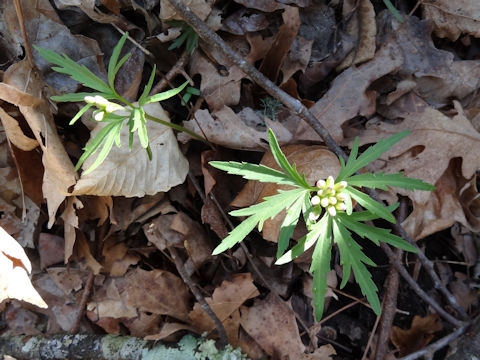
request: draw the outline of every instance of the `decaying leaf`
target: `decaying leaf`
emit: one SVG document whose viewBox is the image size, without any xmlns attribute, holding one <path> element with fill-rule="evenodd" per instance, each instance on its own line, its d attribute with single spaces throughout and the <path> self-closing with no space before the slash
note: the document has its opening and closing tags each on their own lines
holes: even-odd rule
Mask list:
<svg viewBox="0 0 480 360">
<path fill-rule="evenodd" d="M 360 0 L 359 2 L 353 1 L 344 1 L 343 6 L 343 14 L 344 18 L 350 18 L 347 27 L 347 33 L 352 36 L 358 38 L 357 42 L 358 44 L 353 51 L 349 53 L 342 63 L 338 66 L 337 70 L 341 71 L 353 64 L 358 64 L 372 59 L 375 53 L 376 45 L 376 25 L 375 12 L 372 4 L 370 0 Z"/>
<path fill-rule="evenodd" d="M 295 163 L 300 174 L 304 173 L 308 182 L 313 184 L 320 179 L 326 179 L 329 175 L 336 176 L 340 170 L 340 165 L 336 156 L 328 150 L 320 146 L 292 145 L 286 145 L 282 150 L 291 164 Z M 286 190 L 288 186 L 271 183 L 263 183 L 256 181 L 249 180 L 237 197 L 232 201 L 231 206 L 238 207 L 247 207 L 251 205 L 262 201 L 265 197 L 277 194 L 279 190 Z M 263 237 L 267 240 L 277 242 L 283 220 L 286 213 L 282 212 L 274 218 L 265 221 L 263 228 Z M 272 154 L 269 150 L 264 156 L 260 164 L 276 169 L 280 169 L 274 159 Z"/>
<path fill-rule="evenodd" d="M 48 306 L 32 285 L 28 275 L 32 271 L 31 264 L 22 247 L 0 226 L 0 303 L 7 299 L 16 299 L 28 302 L 42 308 L 47 308 Z"/>
<path fill-rule="evenodd" d="M 249 308 L 245 307 L 241 307 L 241 326 L 251 337 L 255 339 L 265 352 L 270 356 L 276 357 L 288 355 L 292 359 L 297 359 L 303 352 L 305 348 L 300 338 L 299 332 L 293 310 L 272 293 L 271 293 L 263 300 L 256 299 L 253 306 Z"/>
<path fill-rule="evenodd" d="M 435 335 L 434 334 L 443 329 L 439 316 L 435 314 L 432 314 L 425 317 L 415 316 L 412 322 L 410 329 L 404 330 L 398 327 L 394 326 L 390 337 L 392 343 L 396 346 L 399 351 L 399 356 L 404 356 L 421 349 L 428 345 Z"/>
<path fill-rule="evenodd" d="M 134 265 L 140 260 L 139 257 L 128 253 L 128 248 L 124 242 L 120 242 L 114 237 L 116 236 L 112 236 L 106 240 L 103 246 L 102 252 L 104 259 L 102 263 L 103 268 L 112 276 L 123 276 L 127 271 L 130 265 Z"/>
<path fill-rule="evenodd" d="M 205 0 L 183 0 L 183 3 L 188 6 L 191 11 L 201 19 L 204 20 L 208 17 L 212 9 L 209 1 Z M 181 16 L 177 14 L 175 9 L 172 6 L 168 0 L 160 0 L 160 17 L 163 21 L 178 20 L 184 20 Z"/>
<path fill-rule="evenodd" d="M 458 40 L 461 34 L 469 34 L 480 38 L 480 9 L 476 0 L 458 0 L 454 2 L 446 0 L 427 0 L 422 2 L 423 17 L 433 21 L 435 34 L 439 37 L 443 38 L 445 37 L 452 41 Z"/>
<path fill-rule="evenodd" d="M 152 195 L 162 191 L 167 191 L 174 186 L 184 182 L 188 169 L 188 162 L 181 152 L 174 134 L 171 128 L 149 120 L 146 124 L 149 138 L 149 143 L 152 150 L 152 160 L 150 161 L 145 151 L 138 140 L 134 140 L 132 150 L 128 147 L 129 130 L 125 125 L 120 133 L 122 147 L 113 146 L 110 152 L 102 165 L 86 175 L 82 175 L 76 185 L 71 195 L 87 195 L 139 197 L 146 195 Z M 144 107 L 147 113 L 168 122 L 170 118 L 158 103 L 151 103 Z M 88 169 L 93 163 L 98 155 L 92 155 L 83 164 L 82 169 Z M 103 127 L 105 123 L 99 123 L 91 133 L 91 140 Z"/>
</svg>

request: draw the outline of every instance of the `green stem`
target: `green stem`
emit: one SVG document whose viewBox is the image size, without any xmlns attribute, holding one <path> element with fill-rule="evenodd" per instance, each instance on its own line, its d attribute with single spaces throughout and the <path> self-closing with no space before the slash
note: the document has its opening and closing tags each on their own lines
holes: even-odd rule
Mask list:
<svg viewBox="0 0 480 360">
<path fill-rule="evenodd" d="M 172 128 L 176 130 L 184 132 L 196 139 L 201 141 L 207 144 L 209 144 L 208 140 L 204 138 L 196 133 L 181 126 L 170 122 L 168 122 L 152 116 L 146 113 L 145 114 L 146 118 L 153 121 Z"/>
</svg>

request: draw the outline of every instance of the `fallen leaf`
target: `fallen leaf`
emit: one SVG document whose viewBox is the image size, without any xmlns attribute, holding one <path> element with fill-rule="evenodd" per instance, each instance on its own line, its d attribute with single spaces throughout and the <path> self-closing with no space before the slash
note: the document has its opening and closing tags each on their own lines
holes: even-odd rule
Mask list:
<svg viewBox="0 0 480 360">
<path fill-rule="evenodd" d="M 103 246 L 102 253 L 104 259 L 102 263 L 103 269 L 111 275 L 109 276 L 123 276 L 127 271 L 130 265 L 135 265 L 140 259 L 139 257 L 128 253 L 128 248 L 124 241 L 118 241 L 115 236 L 111 235 L 105 242 Z"/>
<path fill-rule="evenodd" d="M 0 226 L 0 299 L 0 303 L 7 299 L 16 299 L 28 302 L 41 308 L 47 308 L 48 306 L 32 285 L 28 274 L 32 271 L 31 264 L 22 247 Z"/>
<path fill-rule="evenodd" d="M 313 40 L 308 40 L 298 35 L 294 40 L 287 55 L 284 60 L 281 66 L 282 78 L 282 84 L 286 83 L 297 71 L 305 72 L 310 62 Z"/>
<path fill-rule="evenodd" d="M 186 330 L 194 332 L 196 331 L 194 328 L 188 325 L 180 323 L 172 323 L 168 322 L 170 323 L 164 323 L 159 333 L 145 336 L 143 340 L 152 340 L 156 341 L 163 340 L 171 335 L 177 331 Z"/>
<path fill-rule="evenodd" d="M 469 310 L 473 306 L 475 306 L 478 302 L 478 293 L 475 289 L 476 285 L 469 280 L 465 274 L 457 272 L 455 272 L 455 280 L 449 283 L 448 286 L 462 308 Z"/>
<path fill-rule="evenodd" d="M 202 20 L 205 20 L 212 10 L 208 0 L 182 0 L 182 1 L 186 7 L 187 5 L 189 9 Z M 162 21 L 179 20 L 184 20 L 180 15 L 176 14 L 176 10 L 173 7 L 168 0 L 160 0 L 160 17 Z"/>
<path fill-rule="evenodd" d="M 340 170 L 340 165 L 338 159 L 333 153 L 321 146 L 292 145 L 282 146 L 282 150 L 291 164 L 296 164 L 297 169 L 300 174 L 304 173 L 308 183 L 313 184 L 320 179 L 325 179 L 329 176 L 336 176 Z M 265 197 L 277 194 L 279 190 L 284 190 L 289 187 L 272 183 L 263 183 L 256 181 L 249 180 L 245 186 L 231 204 L 231 206 L 238 207 L 246 207 L 262 201 Z M 267 240 L 277 242 L 281 226 L 285 213 L 281 212 L 275 218 L 265 221 L 263 227 L 263 237 Z M 279 170 L 280 170 L 272 154 L 269 150 L 261 160 L 260 164 Z"/>
<path fill-rule="evenodd" d="M 128 272 L 125 277 L 126 283 L 123 293 L 126 298 L 126 302 L 127 306 L 136 308 L 141 311 L 168 315 L 184 321 L 188 320 L 188 315 L 190 296 L 189 290 L 183 281 L 175 275 L 167 271 L 159 270 L 146 271 L 139 268 Z"/>
<path fill-rule="evenodd" d="M 63 291 L 65 295 L 70 295 L 82 289 L 82 288 L 86 282 L 89 272 L 84 270 L 69 268 L 57 267 L 59 268 L 48 268 L 47 272 L 53 280 L 59 289 Z"/>
<path fill-rule="evenodd" d="M 145 150 L 141 146 L 139 139 L 135 138 L 131 151 L 128 146 L 129 130 L 127 126 L 123 127 L 120 135 L 122 147 L 113 146 L 109 154 L 101 165 L 89 173 L 80 177 L 71 195 L 86 195 L 140 197 L 167 191 L 174 186 L 183 183 L 188 172 L 188 162 L 180 150 L 176 139 L 171 128 L 152 121 L 146 123 L 152 155 L 152 160 L 150 161 Z M 159 118 L 165 121 L 169 121 L 169 117 L 158 103 L 152 103 L 144 106 L 145 111 L 152 116 Z M 93 163 L 98 155 L 92 155 L 84 162 L 82 169 L 88 169 Z M 91 140 L 104 127 L 105 123 L 99 123 L 91 133 Z"/>
<path fill-rule="evenodd" d="M 447 0 L 427 0 L 421 2 L 423 18 L 433 21 L 435 35 L 441 38 L 447 38 L 452 41 L 456 41 L 462 34 L 469 34 L 480 38 L 480 9 L 476 0 L 458 0 L 453 3 Z"/>
<path fill-rule="evenodd" d="M 84 259 L 87 266 L 95 275 L 99 274 L 102 267 L 98 262 L 93 256 L 90 251 L 90 247 L 85 236 L 83 232 L 79 230 L 77 240 L 75 243 L 74 254 L 77 259 Z"/>
<path fill-rule="evenodd" d="M 292 359 L 298 359 L 298 354 L 303 353 L 305 348 L 301 341 L 298 328 L 293 310 L 272 293 L 271 293 L 263 300 L 256 299 L 253 306 L 249 308 L 245 307 L 241 307 L 241 326 L 262 348 L 269 356 L 279 357 L 288 355 Z"/>
<path fill-rule="evenodd" d="M 361 0 L 357 2 L 351 0 L 343 2 L 343 15 L 344 19 L 349 19 L 347 26 L 347 33 L 357 39 L 358 44 L 354 50 L 347 55 L 347 56 L 337 69 L 339 71 L 343 70 L 353 64 L 358 64 L 369 60 L 374 57 L 376 46 L 376 32 L 377 34 L 375 14 L 374 8 L 370 0 Z"/>
<path fill-rule="evenodd" d="M 40 335 L 41 331 L 37 327 L 39 316 L 33 312 L 22 307 L 20 303 L 12 301 L 6 308 L 3 312 L 3 317 L 7 327 L 6 331 L 3 332 L 3 336 L 30 335 Z"/>
<path fill-rule="evenodd" d="M 64 239 L 62 237 L 47 233 L 42 232 L 39 236 L 37 248 L 40 258 L 40 268 L 44 269 L 50 266 L 64 261 L 65 243 Z"/>
<path fill-rule="evenodd" d="M 245 8 L 241 8 L 225 18 L 222 23 L 222 30 L 236 35 L 244 35 L 249 32 L 254 32 L 262 30 L 268 27 L 269 22 L 264 14 L 252 12 Z"/>
<path fill-rule="evenodd" d="M 222 323 L 228 320 L 231 315 L 240 308 L 241 305 L 247 300 L 258 296 L 259 292 L 254 284 L 250 273 L 235 274 L 230 281 L 224 280 L 221 285 L 215 289 L 211 298 L 205 298 L 206 301 Z M 202 332 L 205 331 L 210 331 L 215 328 L 215 324 L 202 308 L 199 303 L 195 303 L 193 310 L 189 314 L 192 325 Z"/>
<path fill-rule="evenodd" d="M 396 326 L 393 326 L 390 338 L 392 342 L 399 351 L 399 356 L 404 356 L 421 349 L 428 345 L 433 338 L 435 333 L 443 329 L 439 316 L 436 314 L 432 314 L 425 317 L 421 317 L 416 315 L 413 319 L 411 326 L 408 330 L 404 330 Z"/>
<path fill-rule="evenodd" d="M 76 239 L 76 230 L 79 225 L 78 221 L 78 217 L 76 214 L 76 209 L 79 209 L 83 207 L 82 202 L 73 196 L 68 198 L 65 207 L 65 209 L 61 216 L 64 222 L 64 240 L 65 238 L 64 262 L 67 263 L 73 253 L 73 251 Z"/>
<path fill-rule="evenodd" d="M 271 12 L 284 8 L 284 5 L 274 0 L 265 0 L 258 2 L 260 1 L 252 0 L 234 0 L 235 2 L 244 6 L 245 7 L 254 9 L 259 10 L 265 12 Z"/>
<path fill-rule="evenodd" d="M 9 140 L 16 146 L 20 149 L 26 151 L 31 151 L 39 145 L 38 141 L 25 136 L 18 123 L 17 120 L 12 117 L 4 110 L 0 106 L 0 119 L 2 123 L 4 129 Z M 1 98 L 5 99 L 2 93 L 0 95 Z M 1 86 L 6 84 L 0 83 Z"/>
<path fill-rule="evenodd" d="M 103 285 L 94 292 L 90 301 L 87 305 L 87 310 L 92 312 L 92 317 L 97 320 L 101 320 L 105 318 L 111 318 L 115 319 L 124 318 L 132 318 L 137 316 L 137 309 L 135 305 L 131 305 L 127 303 L 126 296 L 122 293 L 127 287 L 127 280 L 123 277 L 121 278 L 108 278 Z M 107 325 L 112 325 L 112 323 L 107 321 Z"/>
<path fill-rule="evenodd" d="M 303 353 L 298 355 L 297 359 L 302 360 L 331 360 L 333 355 L 337 355 L 337 354 L 334 348 L 331 344 L 326 344 L 328 345 L 323 345 L 321 346 L 312 353 L 307 354 L 303 354 Z"/>
</svg>

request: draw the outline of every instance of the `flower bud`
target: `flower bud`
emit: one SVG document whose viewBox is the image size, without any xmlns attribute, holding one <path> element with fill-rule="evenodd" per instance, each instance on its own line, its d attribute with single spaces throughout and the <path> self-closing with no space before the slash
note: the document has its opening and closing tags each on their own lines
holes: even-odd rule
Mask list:
<svg viewBox="0 0 480 360">
<path fill-rule="evenodd" d="M 337 204 L 337 198 L 332 196 L 333 197 L 329 197 L 329 202 L 332 206 L 333 205 Z"/>
<path fill-rule="evenodd" d="M 337 199 L 343 202 L 347 201 L 348 195 L 347 195 L 344 193 L 340 193 L 336 196 L 337 198 Z"/>
<path fill-rule="evenodd" d="M 329 205 L 329 198 L 327 197 L 323 198 L 322 198 L 320 202 L 321 206 L 325 208 L 326 207 Z"/>
<path fill-rule="evenodd" d="M 315 221 L 320 217 L 320 213 L 318 213 L 315 211 L 311 211 L 309 214 L 309 220 L 311 221 Z"/>
<path fill-rule="evenodd" d="M 317 194 L 320 196 L 324 195 L 324 189 L 321 189 L 317 191 Z"/>
<path fill-rule="evenodd" d="M 320 180 L 317 181 L 316 184 L 317 187 L 322 189 L 325 188 L 326 184 L 325 180 L 320 179 Z"/>
<path fill-rule="evenodd" d="M 345 189 L 348 185 L 346 181 L 340 181 L 339 183 L 335 184 L 334 189 L 339 192 L 340 192 Z"/>
<path fill-rule="evenodd" d="M 89 104 L 95 104 L 95 97 L 91 96 L 85 96 L 84 99 L 85 102 Z"/>
<path fill-rule="evenodd" d="M 329 206 L 327 209 L 328 212 L 332 217 L 336 215 L 336 210 L 334 206 Z"/>
<path fill-rule="evenodd" d="M 326 181 L 326 187 L 332 189 L 333 189 L 334 185 L 334 178 L 331 176 L 329 176 Z"/>
<path fill-rule="evenodd" d="M 93 113 L 94 120 L 95 119 L 97 121 L 101 121 L 103 120 L 105 116 L 105 112 L 101 110 L 98 110 Z"/>
<path fill-rule="evenodd" d="M 313 206 L 315 206 L 319 204 L 320 204 L 320 200 L 319 196 L 316 195 L 312 197 L 310 201 Z"/>
<path fill-rule="evenodd" d="M 347 207 L 345 203 L 341 202 L 335 205 L 336 210 L 341 211 L 346 211 Z"/>
<path fill-rule="evenodd" d="M 99 95 L 97 95 L 93 98 L 95 99 L 95 104 L 101 107 L 107 107 L 110 102 L 106 99 L 103 97 Z"/>
<path fill-rule="evenodd" d="M 112 112 L 120 110 L 124 110 L 124 107 L 118 104 L 111 102 L 110 101 L 106 107 L 105 106 L 105 111 L 108 113 L 112 113 Z"/>
</svg>

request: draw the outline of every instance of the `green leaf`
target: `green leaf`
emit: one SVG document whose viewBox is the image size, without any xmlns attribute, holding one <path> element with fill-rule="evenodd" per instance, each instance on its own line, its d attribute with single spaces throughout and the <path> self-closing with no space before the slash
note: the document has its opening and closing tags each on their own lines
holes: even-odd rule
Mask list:
<svg viewBox="0 0 480 360">
<path fill-rule="evenodd" d="M 138 101 L 139 105 L 142 106 L 150 91 L 153 85 L 153 82 L 155 77 L 156 69 L 156 65 L 154 65 L 149 80 L 142 93 Z"/>
<path fill-rule="evenodd" d="M 352 213 L 349 217 L 350 220 L 359 222 L 360 221 L 368 221 L 378 219 L 378 216 L 370 211 L 366 210 L 367 211 L 359 211 Z M 400 203 L 398 203 L 391 205 L 384 208 L 391 213 L 398 208 L 399 204 Z"/>
<path fill-rule="evenodd" d="M 279 258 L 275 263 L 277 265 L 281 265 L 292 261 L 302 254 L 315 244 L 321 234 L 327 231 L 328 221 L 328 216 L 324 215 L 317 223 L 313 225 L 310 231 L 303 237 L 299 240 L 297 244 Z"/>
<path fill-rule="evenodd" d="M 391 2 L 390 0 L 383 0 L 383 1 L 387 8 L 400 23 L 403 23 L 404 21 L 403 17 L 401 15 Z"/>
<path fill-rule="evenodd" d="M 362 251 L 360 246 L 353 240 L 348 230 L 339 222 L 334 217 L 333 224 L 333 228 L 334 240 L 337 244 L 339 249 L 341 262 L 343 269 L 343 278 L 340 287 L 344 287 L 349 278 L 351 269 L 353 270 L 356 281 L 359 285 L 363 295 L 365 295 L 372 308 L 378 316 L 381 312 L 381 306 L 377 294 L 378 289 L 372 279 L 370 273 L 366 267 L 365 264 L 376 266 Z"/>
<path fill-rule="evenodd" d="M 389 212 L 387 208 L 378 202 L 374 200 L 367 195 L 354 188 L 350 186 L 346 186 L 348 187 L 342 191 L 345 192 L 358 202 L 361 206 L 370 211 L 379 217 L 384 219 L 394 224 L 396 221 L 393 215 Z"/>
<path fill-rule="evenodd" d="M 138 134 L 140 141 L 141 145 L 143 148 L 147 148 L 149 144 L 149 142 L 146 125 L 145 113 L 143 109 L 144 108 L 139 108 L 138 115 L 139 113 L 140 121 L 140 126 L 138 129 Z"/>
<path fill-rule="evenodd" d="M 347 216 L 344 214 L 339 213 L 337 216 L 338 220 L 347 228 L 353 231 L 358 234 L 362 238 L 368 238 L 378 246 L 380 242 L 384 242 L 401 249 L 412 252 L 417 253 L 419 249 L 404 240 L 400 237 L 392 234 L 390 229 L 379 228 L 370 226 L 366 224 L 352 220 L 351 217 Z"/>
<path fill-rule="evenodd" d="M 345 167 L 341 169 L 341 170 L 336 180 L 338 182 L 347 178 L 352 175 L 357 171 L 369 164 L 371 162 L 377 159 L 394 145 L 401 140 L 411 132 L 407 130 L 396 134 L 386 139 L 382 139 L 377 143 L 369 148 L 365 151 L 357 158 L 356 157 L 358 150 L 358 139 L 355 139 L 354 145 L 350 154 L 350 156 Z"/>
<path fill-rule="evenodd" d="M 299 197 L 303 198 L 305 190 L 303 189 L 295 189 L 288 191 L 282 192 L 274 196 L 266 197 L 262 203 L 256 204 L 244 209 L 237 210 L 230 212 L 231 215 L 236 216 L 250 216 L 234 229 L 213 251 L 213 255 L 216 255 L 232 247 L 239 242 L 241 242 L 259 223 L 259 231 L 265 220 L 275 217 L 279 212 L 286 208 L 290 207 L 293 202 Z"/>
<path fill-rule="evenodd" d="M 94 105 L 90 104 L 85 104 L 87 105 L 83 106 L 71 120 L 69 124 L 69 125 L 73 125 L 88 109 Z"/>
<path fill-rule="evenodd" d="M 45 60 L 58 66 L 51 68 L 58 72 L 67 74 L 73 79 L 81 83 L 85 86 L 103 93 L 111 94 L 112 92 L 109 86 L 86 67 L 77 63 L 64 54 L 60 55 L 50 50 L 40 48 L 34 45 L 34 47 Z"/>
<path fill-rule="evenodd" d="M 269 145 L 275 160 L 280 167 L 295 181 L 298 185 L 310 190 L 314 190 L 306 182 L 304 177 L 301 177 L 298 173 L 295 167 L 292 167 L 283 153 L 273 132 L 270 128 L 269 131 Z"/>
<path fill-rule="evenodd" d="M 122 49 L 125 42 L 128 37 L 128 32 L 125 32 L 123 36 L 121 37 L 116 46 L 115 46 L 111 56 L 110 59 L 108 67 L 108 80 L 110 85 L 113 90 L 114 87 L 114 82 L 116 74 L 117 71 L 115 71 L 116 65 Z"/>
<path fill-rule="evenodd" d="M 434 186 L 419 179 L 410 178 L 403 176 L 403 173 L 387 174 L 383 172 L 377 173 L 366 173 L 352 176 L 347 179 L 349 185 L 360 187 L 367 187 L 375 189 L 378 188 L 387 191 L 389 187 L 394 187 L 403 188 L 411 190 L 421 190 L 430 191 L 435 190 Z"/>
<path fill-rule="evenodd" d="M 309 197 L 309 192 L 305 192 L 304 197 L 299 197 L 288 209 L 284 221 L 282 222 L 280 234 L 278 239 L 277 252 L 277 258 L 281 257 L 287 248 L 289 244 L 290 239 L 298 222 L 302 208 L 305 197 Z"/>
<path fill-rule="evenodd" d="M 289 176 L 282 172 L 263 165 L 259 165 L 242 162 L 232 162 L 212 161 L 208 163 L 214 167 L 234 175 L 239 175 L 248 180 L 257 180 L 262 182 L 266 182 L 296 186 L 300 185 L 289 177 Z"/>
<path fill-rule="evenodd" d="M 108 100 L 116 99 L 115 98 L 112 94 L 93 92 L 94 93 L 81 92 L 79 93 L 71 93 L 58 96 L 51 96 L 51 100 L 58 102 L 83 102 L 86 95 L 87 96 L 94 96 L 98 95 L 103 97 Z"/>
<path fill-rule="evenodd" d="M 313 284 L 312 291 L 314 295 L 314 299 L 315 317 L 317 321 L 320 321 L 323 313 L 325 295 L 328 289 L 327 280 L 330 269 L 332 238 L 332 218 L 329 216 L 324 216 L 326 225 L 324 227 L 316 244 L 312 257 L 312 262 L 310 270 L 313 274 Z"/>
<path fill-rule="evenodd" d="M 145 104 L 162 101 L 172 97 L 179 93 L 186 87 L 189 82 L 188 80 L 185 82 L 180 86 L 174 89 L 173 89 L 160 93 L 154 95 L 146 98 L 144 104 Z"/>
</svg>

